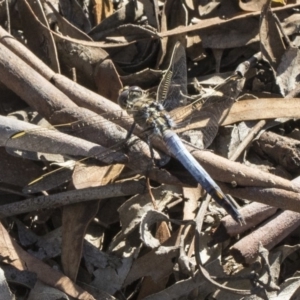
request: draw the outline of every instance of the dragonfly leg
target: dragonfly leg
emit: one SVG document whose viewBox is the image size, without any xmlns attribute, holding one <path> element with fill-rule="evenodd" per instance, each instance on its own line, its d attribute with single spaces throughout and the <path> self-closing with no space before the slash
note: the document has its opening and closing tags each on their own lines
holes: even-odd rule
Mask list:
<svg viewBox="0 0 300 300">
<path fill-rule="evenodd" d="M 151 137 L 153 134 L 153 129 L 151 128 L 147 128 L 149 129 L 143 130 L 143 133 L 145 137 L 145 141 L 147 144 L 149 148 L 151 158 L 155 165 L 155 166 L 159 167 L 161 166 L 160 161 L 160 159 L 156 159 L 154 153 L 154 152 L 151 141 Z M 133 131 L 134 127 L 129 130 L 132 131 Z"/>
<path fill-rule="evenodd" d="M 157 164 L 156 160 L 155 158 L 153 149 L 150 137 L 151 136 L 147 135 L 147 139 L 146 141 L 148 145 L 150 152 L 151 158 L 154 162 L 156 166 Z"/>
<path fill-rule="evenodd" d="M 126 138 L 125 139 L 126 141 L 130 138 L 133 133 L 134 129 L 136 125 L 136 121 L 135 123 L 134 121 L 130 129 L 127 134 Z"/>
<path fill-rule="evenodd" d="M 151 138 L 153 136 L 155 136 L 151 133 L 152 131 L 150 128 L 149 130 L 145 130 L 144 132 L 146 135 L 146 142 L 149 148 L 152 161 L 154 162 L 155 166 L 159 168 L 164 166 L 166 163 L 166 158 L 163 156 L 159 157 L 161 158 L 156 158 L 154 154 L 154 149 L 152 145 Z M 167 159 L 168 162 L 169 158 L 169 156 Z"/>
</svg>

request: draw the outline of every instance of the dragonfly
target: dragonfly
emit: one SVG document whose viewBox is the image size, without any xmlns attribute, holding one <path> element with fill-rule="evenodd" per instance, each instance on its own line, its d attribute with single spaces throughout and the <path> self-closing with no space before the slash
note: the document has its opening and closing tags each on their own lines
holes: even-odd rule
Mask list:
<svg viewBox="0 0 300 300">
<path fill-rule="evenodd" d="M 195 100 L 190 104 L 186 106 L 187 96 L 187 81 L 186 60 L 184 47 L 178 42 L 174 48 L 168 69 L 166 70 L 157 90 L 156 98 L 139 87 L 135 86 L 124 88 L 120 93 L 118 101 L 121 108 L 126 110 L 128 114 L 133 117 L 134 123 L 128 133 L 127 138 L 131 135 L 136 124 L 140 126 L 143 130 L 143 134 L 150 139 L 154 137 L 162 140 L 169 153 L 179 160 L 182 164 L 208 193 L 219 204 L 239 223 L 243 222 L 241 215 L 235 207 L 212 178 L 187 150 L 177 133 L 201 127 L 198 133 L 201 133 L 203 142 L 203 148 L 206 148 L 212 141 L 217 134 L 221 116 L 227 106 L 230 107 L 236 98 L 239 91 L 233 88 L 236 75 L 228 79 L 224 85 L 220 87 L 219 91 L 226 87 L 228 95 L 225 98 L 225 102 L 216 103 L 215 94 L 210 95 L 205 99 L 200 98 Z M 7 148 L 11 147 L 8 141 Z"/>
<path fill-rule="evenodd" d="M 217 184 L 191 154 L 187 149 L 179 137 L 174 131 L 176 127 L 176 123 L 166 110 L 173 105 L 172 101 L 174 92 L 168 93 L 172 79 L 173 72 L 171 69 L 171 65 L 165 74 L 158 88 L 157 95 L 155 99 L 150 96 L 146 91 L 137 86 L 125 87 L 120 93 L 118 100 L 119 106 L 135 119 L 131 132 L 136 124 L 144 129 L 148 136 L 153 136 L 160 137 L 163 141 L 168 150 L 189 172 L 194 178 L 218 204 L 224 208 L 238 223 L 242 224 L 244 221 L 240 213 Z M 177 61 L 181 61 L 184 56 L 184 47 L 178 42 L 174 48 L 171 62 L 174 66 Z M 191 109 L 196 111 L 198 99 L 190 105 L 179 109 L 181 117 L 181 119 L 185 119 L 187 115 L 191 115 Z M 177 97 L 180 104 L 183 100 L 185 90 L 180 90 L 182 86 L 183 76 L 179 76 L 181 81 L 178 85 L 175 81 L 175 92 L 182 97 Z M 206 143 L 213 138 L 210 131 L 211 136 L 206 136 L 210 133 L 204 133 L 204 138 Z M 218 129 L 218 123 L 215 123 L 213 127 L 211 124 L 208 128 Z"/>
</svg>

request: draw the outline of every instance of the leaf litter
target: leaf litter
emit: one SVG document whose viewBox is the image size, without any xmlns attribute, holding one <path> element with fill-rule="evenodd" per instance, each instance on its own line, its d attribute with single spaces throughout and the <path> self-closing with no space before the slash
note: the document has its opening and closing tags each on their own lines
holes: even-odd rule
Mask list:
<svg viewBox="0 0 300 300">
<path fill-rule="evenodd" d="M 7 299 L 41 299 L 47 297 L 86 299 L 290 299 L 299 297 L 299 185 L 297 181 L 299 174 L 298 142 L 299 138 L 298 19 L 298 1 L 254 1 L 234 3 L 227 0 L 200 4 L 189 1 L 97 1 L 91 3 L 20 1 L 0 6 L 0 76 L 2 97 L 0 125 L 2 174 L 1 179 L 1 285 Z M 133 137 L 123 144 L 133 120 L 115 104 L 122 86 L 138 85 L 155 92 L 168 65 L 176 41 L 180 41 L 186 50 L 189 98 L 218 85 L 236 69 L 247 80 L 238 99 L 218 118 L 220 127 L 208 152 L 200 150 L 192 144 L 198 137 L 196 129 L 184 135 L 190 140 L 186 146 L 214 179 L 218 180 L 223 191 L 233 196 L 246 222 L 240 226 L 220 207 L 206 199 L 203 192 L 184 169 L 166 155 L 160 142 L 153 141 L 155 161 L 162 161 L 159 166 L 153 162 L 141 129 L 137 128 Z M 24 103 L 53 125 L 65 124 L 65 126 L 41 128 L 15 119 L 12 115 L 34 120 Z M 204 107 L 211 117 L 218 109 L 221 100 L 212 101 L 214 106 Z M 74 171 L 66 169 L 61 161 L 76 161 Z"/>
</svg>

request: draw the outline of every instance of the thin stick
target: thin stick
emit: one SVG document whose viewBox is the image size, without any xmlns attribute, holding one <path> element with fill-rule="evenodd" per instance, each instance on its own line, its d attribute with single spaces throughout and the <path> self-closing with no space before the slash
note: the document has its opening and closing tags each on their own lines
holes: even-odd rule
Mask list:
<svg viewBox="0 0 300 300">
<path fill-rule="evenodd" d="M 251 129 L 247 136 L 239 145 L 236 149 L 234 153 L 229 157 L 229 160 L 233 161 L 237 160 L 237 159 L 241 154 L 248 146 L 252 141 L 253 139 L 266 124 L 267 123 L 265 120 L 261 120 Z"/>
</svg>

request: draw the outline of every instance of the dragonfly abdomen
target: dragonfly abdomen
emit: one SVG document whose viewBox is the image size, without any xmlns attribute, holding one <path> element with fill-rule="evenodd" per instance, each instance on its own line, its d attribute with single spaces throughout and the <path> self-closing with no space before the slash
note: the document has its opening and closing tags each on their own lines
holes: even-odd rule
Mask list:
<svg viewBox="0 0 300 300">
<path fill-rule="evenodd" d="M 227 197 L 216 183 L 211 177 L 196 160 L 185 147 L 184 145 L 176 133 L 170 130 L 166 130 L 163 134 L 163 138 L 166 145 L 168 149 L 183 165 L 196 180 L 212 197 L 216 202 L 220 205 L 239 223 L 243 223 L 243 218 Z"/>
</svg>

